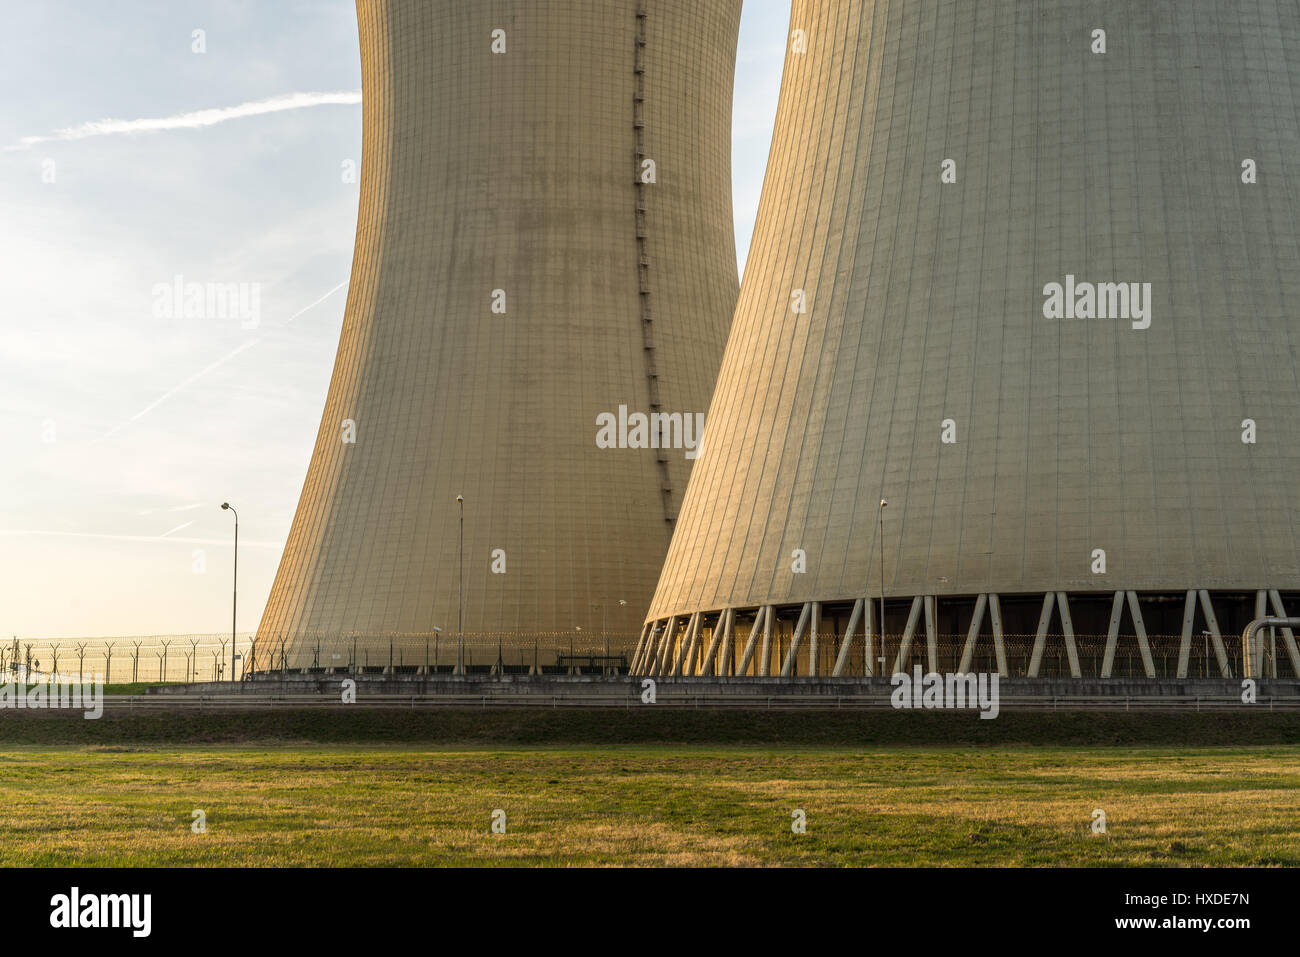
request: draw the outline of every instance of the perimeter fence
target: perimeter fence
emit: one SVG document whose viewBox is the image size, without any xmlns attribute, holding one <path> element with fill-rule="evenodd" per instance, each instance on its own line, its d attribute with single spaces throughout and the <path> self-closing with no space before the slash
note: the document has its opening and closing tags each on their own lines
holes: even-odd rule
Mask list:
<svg viewBox="0 0 1300 957">
<path fill-rule="evenodd" d="M 235 635 L 233 671 L 230 633 L 68 638 L 15 638 L 0 642 L 0 676 L 33 680 L 53 673 L 81 678 L 101 676 L 106 683 L 215 682 L 273 673 L 443 674 L 456 672 L 458 655 L 467 674 L 509 674 L 626 673 L 640 634 L 584 632 L 466 633 L 461 637 L 443 632 L 326 635 L 255 639 L 251 631 Z M 854 638 L 840 675 L 847 677 L 893 673 L 902 636 L 891 633 L 873 644 L 870 670 L 860 632 Z M 843 637 L 833 633 L 819 636 L 815 670 L 807 637 L 796 652 L 795 676 L 830 676 L 836 667 Z M 1181 635 L 1148 635 L 1148 647 L 1156 678 L 1176 678 L 1183 652 Z M 1217 651 L 1209 636 L 1197 635 L 1187 649 L 1186 678 L 1222 678 Z M 1145 678 L 1145 659 L 1136 636 L 1119 635 L 1109 673 L 1114 678 Z M 1003 664 L 1009 677 L 1028 675 L 1036 641 L 1034 633 L 1003 636 Z M 1075 645 L 1082 678 L 1102 676 L 1108 636 L 1076 634 Z M 1048 635 L 1037 673 L 1042 677 L 1070 677 L 1070 656 L 1061 635 Z M 958 672 L 965 651 L 966 635 L 937 635 L 935 653 L 939 672 Z M 1298 677 L 1282 640 L 1265 638 L 1263 677 Z M 979 637 L 968 670 L 991 673 L 1001 670 L 992 637 Z M 766 674 L 779 675 L 793 636 L 785 626 L 772 632 Z M 736 634 L 729 656 L 720 645 L 714 649 L 714 673 L 732 675 L 743 655 L 747 634 Z M 931 669 L 926 636 L 914 636 L 902 668 L 910 673 L 915 665 Z M 1231 675 L 1242 675 L 1241 636 L 1223 635 L 1224 652 Z M 711 637 L 706 632 L 695 648 L 695 673 L 701 669 Z M 745 673 L 758 673 L 760 651 L 756 646 Z"/>
</svg>

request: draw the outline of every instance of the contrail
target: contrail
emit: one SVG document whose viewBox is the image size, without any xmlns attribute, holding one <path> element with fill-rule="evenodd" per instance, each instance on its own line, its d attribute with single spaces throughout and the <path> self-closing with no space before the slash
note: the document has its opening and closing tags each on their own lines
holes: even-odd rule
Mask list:
<svg viewBox="0 0 1300 957">
<path fill-rule="evenodd" d="M 98 444 L 106 440 L 132 422 L 137 420 L 177 393 L 242 352 L 260 343 L 260 338 L 246 342 L 230 353 L 189 377 L 178 385 L 164 394 L 127 420 L 92 442 L 92 444 Z M 345 280 L 308 305 L 298 311 L 286 321 L 286 325 L 323 302 L 339 290 L 348 285 L 349 280 Z"/>
<path fill-rule="evenodd" d="M 286 320 L 286 325 L 326 300 L 336 292 L 348 285 L 349 279 L 344 281 L 307 306 L 301 309 Z"/>
<path fill-rule="evenodd" d="M 50 142 L 79 140 L 99 136 L 203 128 L 233 120 L 279 112 L 328 105 L 356 105 L 362 102 L 361 90 L 329 92 L 297 92 L 280 95 L 231 107 L 213 108 L 184 113 L 168 117 L 127 120 L 105 119 L 84 123 L 79 126 L 61 129 L 47 135 L 22 137 L 16 144 L 2 148 L 4 152 L 29 149 L 34 145 Z"/>
<path fill-rule="evenodd" d="M 51 530 L 13 530 L 5 529 L 0 531 L 0 536 L 53 536 L 101 539 L 117 541 L 156 542 L 195 544 L 219 546 L 228 546 L 231 541 L 222 539 L 182 538 L 175 538 L 160 536 L 110 534 L 100 533 L 74 532 Z M 285 543 L 243 539 L 241 545 L 262 548 L 282 549 Z"/>
<path fill-rule="evenodd" d="M 166 511 L 175 512 L 179 512 L 192 510 L 203 507 L 206 503 L 200 502 L 187 505 L 175 506 L 169 507 Z M 137 516 L 146 516 L 154 513 L 155 509 L 145 509 L 137 512 Z"/>
<path fill-rule="evenodd" d="M 188 527 L 194 524 L 194 521 L 190 521 L 177 526 L 169 531 L 163 533 L 160 537 L 165 538 L 170 536 L 176 532 Z"/>
<path fill-rule="evenodd" d="M 175 394 L 216 368 L 222 365 L 240 353 L 258 344 L 261 340 L 255 339 L 244 343 L 231 352 L 186 379 L 127 420 L 116 426 L 91 444 L 97 444 L 106 440 L 130 423 L 139 419 Z"/>
</svg>

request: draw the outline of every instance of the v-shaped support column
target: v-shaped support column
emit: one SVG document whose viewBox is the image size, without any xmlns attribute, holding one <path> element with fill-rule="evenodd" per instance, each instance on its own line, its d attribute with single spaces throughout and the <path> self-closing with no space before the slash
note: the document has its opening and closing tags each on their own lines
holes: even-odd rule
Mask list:
<svg viewBox="0 0 1300 957">
<path fill-rule="evenodd" d="M 1117 648 L 1118 636 L 1123 613 L 1123 606 L 1126 598 L 1143 662 L 1146 677 L 1155 678 L 1155 669 L 1136 591 L 1125 591 L 1114 592 L 1107 642 L 1105 649 L 1101 673 L 1102 678 L 1112 677 L 1113 664 Z"/>
<path fill-rule="evenodd" d="M 1038 677 L 1053 609 L 1058 606 L 1062 626 L 1063 636 L 1072 677 L 1081 678 L 1081 670 L 1069 608 L 1067 593 L 1063 592 L 1049 592 L 1045 593 L 1027 677 Z"/>
</svg>

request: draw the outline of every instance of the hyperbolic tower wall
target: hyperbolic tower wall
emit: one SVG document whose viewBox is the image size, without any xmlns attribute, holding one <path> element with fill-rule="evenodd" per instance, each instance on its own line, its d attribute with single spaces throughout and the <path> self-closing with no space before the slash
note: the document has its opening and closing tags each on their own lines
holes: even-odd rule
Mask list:
<svg viewBox="0 0 1300 957">
<path fill-rule="evenodd" d="M 970 649 L 995 637 L 999 671 L 1038 674 L 1047 638 L 1066 651 L 1061 669 L 1111 673 L 1119 633 L 1137 638 L 1139 671 L 1155 672 L 1143 630 L 1176 638 L 1168 673 L 1187 674 L 1190 636 L 1213 631 L 1213 674 L 1236 668 L 1220 627 L 1277 607 L 1300 583 L 1300 395 L 1296 348 L 1300 333 L 1300 6 L 1293 2 L 1074 0 L 795 0 L 775 131 L 752 249 L 698 460 L 634 665 L 644 673 L 869 673 L 881 667 L 876 606 L 883 576 L 890 644 L 884 667 L 970 668 Z M 1146 318 L 1049 318 L 1046 287 L 1074 283 L 1151 283 Z M 1104 657 L 1080 661 L 1073 634 L 1086 629 L 1105 636 Z M 936 632 L 968 640 L 960 659 L 938 660 Z M 1011 630 L 1027 636 L 1024 662 L 1002 647 Z"/>
<path fill-rule="evenodd" d="M 705 412 L 738 288 L 730 195 L 730 121 L 739 0 L 358 0 L 364 96 L 363 168 L 353 271 L 336 363 L 302 495 L 258 633 L 257 667 L 310 665 L 316 640 L 334 653 L 357 637 L 373 662 L 387 660 L 388 636 L 443 631 L 443 642 L 455 639 L 458 609 L 458 494 L 464 494 L 464 632 L 520 634 L 588 632 L 638 633 L 680 505 L 691 461 L 681 451 L 597 447 L 597 420 L 602 413 Z M 355 423 L 355 443 L 343 441 L 347 422 Z"/>
</svg>

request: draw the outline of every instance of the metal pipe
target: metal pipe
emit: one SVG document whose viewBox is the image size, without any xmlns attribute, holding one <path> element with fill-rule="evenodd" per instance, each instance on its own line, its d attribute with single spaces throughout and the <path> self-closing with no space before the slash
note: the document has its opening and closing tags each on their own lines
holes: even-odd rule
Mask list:
<svg viewBox="0 0 1300 957">
<path fill-rule="evenodd" d="M 1263 677 L 1257 674 L 1255 666 L 1257 654 L 1254 644 L 1256 636 L 1265 628 L 1300 628 L 1300 618 L 1270 617 L 1264 617 L 1253 620 L 1245 629 L 1242 637 L 1243 659 L 1243 675 L 1248 678 Z"/>
</svg>

